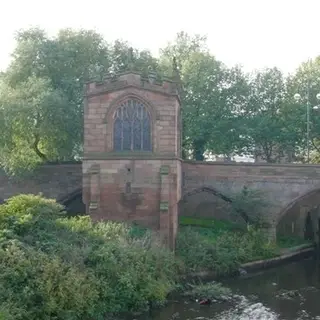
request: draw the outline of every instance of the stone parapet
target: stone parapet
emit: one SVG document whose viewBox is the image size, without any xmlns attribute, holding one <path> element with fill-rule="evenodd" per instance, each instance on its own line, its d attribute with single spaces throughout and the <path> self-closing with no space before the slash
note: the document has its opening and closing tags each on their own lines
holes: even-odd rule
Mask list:
<svg viewBox="0 0 320 320">
<path fill-rule="evenodd" d="M 132 72 L 128 72 L 126 73 L 118 74 L 110 76 L 105 77 L 102 81 L 95 81 L 85 84 L 85 96 L 89 97 L 97 95 L 106 94 L 106 93 L 125 89 L 129 87 L 141 88 L 148 91 L 152 91 L 160 93 L 167 95 L 179 96 L 178 88 L 178 84 L 175 82 L 166 78 L 156 79 L 153 75 L 149 75 L 149 77 L 146 77 L 138 73 Z"/>
</svg>

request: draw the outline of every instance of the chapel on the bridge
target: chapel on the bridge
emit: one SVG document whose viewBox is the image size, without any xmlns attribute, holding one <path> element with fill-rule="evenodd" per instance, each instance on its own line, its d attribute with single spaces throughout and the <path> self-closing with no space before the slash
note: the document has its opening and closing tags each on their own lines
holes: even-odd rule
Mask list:
<svg viewBox="0 0 320 320">
<path fill-rule="evenodd" d="M 153 73 L 144 78 L 140 73 L 130 72 L 108 77 L 101 82 L 92 82 L 87 84 L 85 88 L 84 133 L 83 188 L 83 200 L 86 206 L 86 210 L 95 220 L 104 219 L 123 221 L 129 220 L 159 230 L 168 244 L 173 247 L 177 228 L 177 205 L 181 195 L 181 120 L 179 88 L 177 83 L 169 79 L 157 79 Z"/>
</svg>

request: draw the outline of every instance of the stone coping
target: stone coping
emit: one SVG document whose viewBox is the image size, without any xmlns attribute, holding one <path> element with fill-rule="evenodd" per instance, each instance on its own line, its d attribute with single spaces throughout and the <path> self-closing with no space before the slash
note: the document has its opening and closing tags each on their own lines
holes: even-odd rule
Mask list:
<svg viewBox="0 0 320 320">
<path fill-rule="evenodd" d="M 231 166 L 263 167 L 290 167 L 294 168 L 296 167 L 303 168 L 301 167 L 312 168 L 320 168 L 320 164 L 309 164 L 287 163 L 274 163 L 254 162 L 256 163 L 248 162 L 234 162 L 212 161 L 203 161 L 185 160 L 177 157 L 173 155 L 167 155 L 163 156 L 146 154 L 125 154 L 126 158 L 134 158 L 137 160 L 141 159 L 144 160 L 150 157 L 150 160 L 154 160 L 154 158 L 162 160 L 165 159 L 178 160 L 184 163 L 192 165 Z M 83 161 L 78 161 L 54 162 L 49 162 L 41 164 L 40 166 L 52 166 L 75 165 L 81 165 Z M 93 155 L 92 159 L 84 159 L 84 161 L 89 160 L 104 160 L 117 159 L 117 155 L 121 159 L 125 158 L 119 153 L 115 154 L 111 152 L 112 153 L 108 153 L 108 157 L 105 159 L 94 159 L 95 157 Z"/>
<path fill-rule="evenodd" d="M 228 162 L 220 161 L 203 161 L 185 160 L 179 159 L 184 163 L 196 165 L 208 165 L 215 166 L 213 165 L 226 166 L 237 166 L 258 167 L 300 167 L 298 168 L 305 167 L 309 168 L 313 167 L 316 168 L 320 168 L 320 164 L 311 164 L 289 163 L 276 163 L 254 162 L 238 162 L 232 161 Z"/>
<path fill-rule="evenodd" d="M 227 166 L 236 166 L 259 167 L 293 167 L 291 168 L 297 167 L 302 168 L 300 167 L 313 168 L 320 168 L 320 164 L 310 164 L 288 163 L 274 163 L 254 162 L 256 163 L 250 162 L 234 162 L 212 161 L 203 161 L 185 160 L 177 157 L 173 155 L 165 155 L 165 156 L 145 154 L 126 154 L 125 156 L 129 158 L 132 157 L 137 159 L 142 158 L 140 159 L 145 159 L 149 156 L 151 161 L 155 157 L 161 159 L 167 159 L 178 160 L 184 163 L 192 165 L 196 165 Z M 53 162 L 45 163 L 42 165 L 63 165 L 78 164 L 82 164 L 82 161 L 69 161 L 65 162 Z M 112 158 L 119 156 L 119 158 L 124 158 L 120 153 L 115 154 L 110 152 L 107 159 Z M 97 159 L 91 159 L 94 160 L 99 160 Z M 88 160 L 87 158 L 83 160 Z"/>
</svg>

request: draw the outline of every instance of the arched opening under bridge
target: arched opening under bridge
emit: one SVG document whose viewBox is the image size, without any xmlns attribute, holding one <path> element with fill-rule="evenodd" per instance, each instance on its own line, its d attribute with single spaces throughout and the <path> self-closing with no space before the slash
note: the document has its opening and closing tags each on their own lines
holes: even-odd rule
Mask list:
<svg viewBox="0 0 320 320">
<path fill-rule="evenodd" d="M 306 239 L 306 238 L 310 237 L 310 233 L 313 233 L 313 238 L 316 239 L 316 234 L 318 227 L 318 218 L 320 218 L 320 188 L 311 190 L 302 196 L 295 199 L 287 206 L 281 212 L 279 216 L 277 225 L 276 229 L 277 233 L 277 238 L 292 236 Z"/>
<path fill-rule="evenodd" d="M 244 212 L 236 212 L 232 204 L 232 199 L 213 188 L 204 186 L 204 187 L 197 188 L 189 192 L 185 193 L 179 203 L 179 216 L 193 217 L 196 218 L 213 219 L 227 221 L 231 222 L 236 224 L 245 226 L 246 221 L 248 221 L 248 215 Z"/>
<path fill-rule="evenodd" d="M 66 209 L 67 214 L 70 216 L 80 215 L 84 215 L 86 212 L 85 204 L 83 203 L 82 196 L 82 188 L 79 188 L 75 190 L 75 191 L 60 199 L 58 199 L 58 202 L 64 205 Z"/>
</svg>

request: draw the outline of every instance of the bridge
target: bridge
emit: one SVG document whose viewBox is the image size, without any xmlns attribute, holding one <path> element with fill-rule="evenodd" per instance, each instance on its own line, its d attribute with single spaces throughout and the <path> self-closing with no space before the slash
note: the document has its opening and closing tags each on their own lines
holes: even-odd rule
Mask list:
<svg viewBox="0 0 320 320">
<path fill-rule="evenodd" d="M 29 177 L 22 179 L 12 179 L 7 176 L 4 171 L 0 171 L 0 203 L 9 198 L 15 195 L 22 194 L 42 194 L 46 197 L 55 199 L 66 206 L 69 212 L 76 214 L 85 212 L 85 208 L 82 202 L 82 168 L 81 163 L 73 163 L 71 164 L 49 165 L 44 165 L 40 167 Z"/>
<path fill-rule="evenodd" d="M 272 225 L 271 231 L 275 233 L 276 229 L 280 233 L 288 234 L 293 233 L 303 237 L 306 216 L 309 211 L 312 215 L 313 220 L 317 219 L 320 202 L 320 165 L 302 164 L 276 164 L 254 163 L 183 162 L 182 166 L 183 170 L 182 195 L 182 203 L 179 210 L 188 215 L 198 214 L 205 217 L 214 216 L 218 218 L 227 217 L 233 221 L 230 211 L 230 204 L 222 198 L 231 199 L 245 187 L 259 191 L 266 205 L 262 211 L 265 221 Z"/>
<path fill-rule="evenodd" d="M 70 213 L 89 213 L 94 220 L 134 221 L 160 231 L 164 241 L 173 249 L 175 245 L 178 214 L 212 217 L 220 219 L 237 220 L 239 216 L 233 215 L 231 201 L 244 187 L 262 192 L 265 204 L 261 211 L 269 227 L 270 234 L 273 238 L 277 233 L 293 233 L 303 236 L 306 218 L 309 213 L 313 221 L 318 217 L 318 208 L 320 204 L 320 165 L 245 163 L 223 162 L 194 162 L 181 160 L 182 149 L 181 140 L 182 118 L 179 83 L 166 78 L 157 80 L 131 71 L 104 78 L 103 81 L 87 83 L 84 89 L 85 100 L 84 111 L 84 143 L 83 164 L 43 165 L 30 178 L 18 181 L 10 179 L 0 171 L 0 201 L 20 193 L 41 193 L 64 204 Z"/>
<path fill-rule="evenodd" d="M 320 203 L 320 165 L 286 164 L 245 163 L 223 162 L 203 162 L 181 161 L 181 186 L 180 214 L 191 216 L 196 215 L 204 217 L 215 217 L 219 219 L 235 219 L 231 216 L 229 199 L 240 192 L 245 187 L 262 192 L 263 197 L 269 205 L 265 206 L 263 213 L 266 220 L 273 226 L 272 231 L 287 233 L 303 234 L 304 224 L 307 212 L 314 211 Z M 45 165 L 37 169 L 32 176 L 26 179 L 16 181 L 8 178 L 4 172 L 0 172 L 0 201 L 21 193 L 42 194 L 47 197 L 55 199 L 66 206 L 69 212 L 73 214 L 86 212 L 85 207 L 82 201 L 82 167 L 80 163 L 74 164 Z"/>
</svg>

